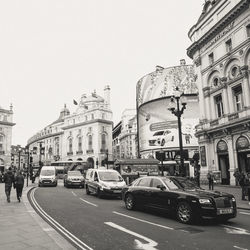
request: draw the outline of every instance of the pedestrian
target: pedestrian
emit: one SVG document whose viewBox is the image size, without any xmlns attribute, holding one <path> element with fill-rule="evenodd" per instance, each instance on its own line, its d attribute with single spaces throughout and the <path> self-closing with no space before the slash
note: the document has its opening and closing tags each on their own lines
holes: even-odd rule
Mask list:
<svg viewBox="0 0 250 250">
<path fill-rule="evenodd" d="M 17 171 L 15 178 L 15 185 L 17 198 L 20 203 L 20 199 L 22 196 L 22 192 L 24 184 L 24 175 L 21 173 L 23 172 Z"/>
<path fill-rule="evenodd" d="M 243 172 L 240 174 L 239 181 L 239 185 L 241 186 L 242 192 L 242 200 L 246 200 L 245 195 L 246 197 L 246 183 L 247 185 L 246 181 L 246 177 L 244 173 Z"/>
<path fill-rule="evenodd" d="M 14 175 L 12 171 L 12 169 L 10 166 L 8 170 L 4 175 L 5 191 L 7 199 L 7 202 L 10 202 L 10 196 L 12 184 L 14 187 Z"/>
<path fill-rule="evenodd" d="M 214 177 L 212 172 L 210 170 L 207 175 L 207 177 L 209 185 L 209 190 L 213 190 L 214 188 Z"/>
</svg>

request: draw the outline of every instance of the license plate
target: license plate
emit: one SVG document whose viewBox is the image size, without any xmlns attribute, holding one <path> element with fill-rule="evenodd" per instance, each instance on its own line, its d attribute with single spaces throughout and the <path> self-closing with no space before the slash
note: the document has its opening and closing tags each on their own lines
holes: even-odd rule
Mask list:
<svg viewBox="0 0 250 250">
<path fill-rule="evenodd" d="M 113 193 L 121 193 L 121 191 L 119 190 L 113 190 Z"/>
<path fill-rule="evenodd" d="M 232 208 L 228 208 L 226 209 L 221 209 L 217 210 L 217 214 L 220 214 L 218 215 L 223 214 L 229 214 L 233 213 L 233 209 Z"/>
</svg>

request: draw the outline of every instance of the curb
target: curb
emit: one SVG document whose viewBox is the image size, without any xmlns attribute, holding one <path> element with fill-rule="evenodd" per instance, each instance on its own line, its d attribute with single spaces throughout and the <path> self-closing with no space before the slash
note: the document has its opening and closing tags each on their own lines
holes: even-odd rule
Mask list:
<svg viewBox="0 0 250 250">
<path fill-rule="evenodd" d="M 237 211 L 238 209 L 250 211 L 250 207 L 248 208 L 241 207 L 237 207 Z"/>
</svg>

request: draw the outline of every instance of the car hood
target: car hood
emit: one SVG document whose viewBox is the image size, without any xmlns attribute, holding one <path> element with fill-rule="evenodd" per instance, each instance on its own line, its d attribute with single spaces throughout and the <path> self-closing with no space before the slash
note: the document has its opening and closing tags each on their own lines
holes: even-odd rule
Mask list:
<svg viewBox="0 0 250 250">
<path fill-rule="evenodd" d="M 228 197 L 232 197 L 233 195 L 226 193 L 217 191 L 213 191 L 201 189 L 183 189 L 185 190 L 181 191 L 183 193 L 194 196 L 199 197 L 206 197 L 210 198 L 208 197 L 216 198 L 224 196 Z"/>
</svg>

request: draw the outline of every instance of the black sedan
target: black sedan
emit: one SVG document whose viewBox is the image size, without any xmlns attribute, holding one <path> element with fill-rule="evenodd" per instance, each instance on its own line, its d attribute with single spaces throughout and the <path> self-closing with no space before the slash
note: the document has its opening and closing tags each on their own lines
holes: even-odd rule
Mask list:
<svg viewBox="0 0 250 250">
<path fill-rule="evenodd" d="M 139 206 L 162 210 L 165 210 L 170 213 L 174 213 L 179 221 L 187 224 L 192 223 L 195 219 L 206 218 L 219 218 L 223 221 L 236 217 L 237 212 L 236 207 L 236 201 L 233 195 L 225 193 L 221 193 L 216 191 L 207 191 L 196 186 L 193 182 L 186 178 L 182 177 L 174 177 L 168 176 L 164 177 L 158 176 L 146 176 L 137 179 L 130 185 L 123 189 L 122 195 L 125 205 L 128 210 L 132 210 Z"/>
</svg>

